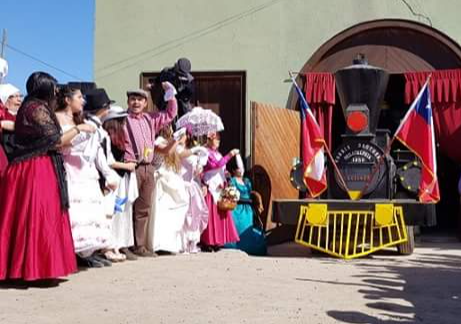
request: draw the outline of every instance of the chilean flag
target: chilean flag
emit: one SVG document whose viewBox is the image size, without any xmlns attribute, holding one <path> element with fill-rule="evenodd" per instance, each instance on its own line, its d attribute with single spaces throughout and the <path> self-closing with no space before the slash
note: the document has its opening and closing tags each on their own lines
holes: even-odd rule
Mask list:
<svg viewBox="0 0 461 324">
<path fill-rule="evenodd" d="M 419 200 L 423 203 L 437 203 L 440 199 L 440 195 L 437 177 L 436 160 L 435 141 L 430 91 L 428 85 L 429 79 L 422 88 L 403 119 L 394 136 L 420 158 L 422 164 L 421 179 L 419 189 Z"/>
<path fill-rule="evenodd" d="M 304 171 L 304 180 L 310 196 L 314 198 L 322 194 L 327 188 L 325 168 L 324 147 L 326 144 L 319 126 L 316 121 L 302 92 L 293 77 L 292 79 L 293 83 L 298 95 L 301 105 L 300 109 L 301 117 L 301 153 Z"/>
</svg>

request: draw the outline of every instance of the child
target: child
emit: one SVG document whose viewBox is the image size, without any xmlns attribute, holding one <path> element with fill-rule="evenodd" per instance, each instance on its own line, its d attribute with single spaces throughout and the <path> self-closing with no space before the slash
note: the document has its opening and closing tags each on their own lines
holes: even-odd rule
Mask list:
<svg viewBox="0 0 461 324">
<path fill-rule="evenodd" d="M 96 132 L 90 139 L 83 153 L 83 157 L 90 161 L 94 160 L 97 168 L 100 174 L 100 182 L 101 188 L 106 195 L 103 199 L 104 211 L 106 218 L 107 227 L 110 234 L 111 242 L 111 246 L 102 251 L 106 259 L 113 262 L 118 262 L 123 261 L 127 258 L 124 254 L 120 254 L 114 247 L 111 225 L 112 225 L 112 217 L 115 206 L 115 197 L 113 193 L 117 188 L 121 179 L 116 172 L 111 167 L 116 163 L 111 150 L 111 143 L 109 135 L 102 127 L 102 119 L 106 117 L 109 113 L 110 106 L 113 102 L 108 96 L 104 89 L 95 89 L 86 92 L 86 104 L 84 108 L 86 116 L 85 123 L 96 127 Z M 108 199 L 107 193 L 110 193 L 113 199 Z"/>
<path fill-rule="evenodd" d="M 230 170 L 233 176 L 230 181 L 230 185 L 236 187 L 240 194 L 240 198 L 237 207 L 232 211 L 232 215 L 240 240 L 239 242 L 232 244 L 227 244 L 226 247 L 239 249 L 251 255 L 266 255 L 266 244 L 264 235 L 262 231 L 254 227 L 253 220 L 254 213 L 253 211 L 251 197 L 252 186 L 249 179 L 243 177 L 244 173 L 243 163 L 239 154 L 236 158 L 237 163 L 230 163 Z"/>
<path fill-rule="evenodd" d="M 182 252 L 182 230 L 189 204 L 189 198 L 185 183 L 181 175 L 181 162 L 177 147 L 180 142 L 184 142 L 185 138 L 176 140 L 172 138 L 164 138 L 160 136 L 155 140 L 155 151 L 164 155 L 163 163 L 158 168 L 155 172 L 155 184 L 153 193 L 151 215 L 148 225 L 148 233 L 147 246 L 150 251 L 165 254 L 174 254 Z"/>
<path fill-rule="evenodd" d="M 126 121 L 127 112 L 121 107 L 111 105 L 108 115 L 102 118 L 103 127 L 109 135 L 110 139 L 110 147 L 114 160 L 111 166 L 118 174 L 122 179 L 115 193 L 115 209 L 110 213 L 114 213 L 111 220 L 112 224 L 112 228 L 113 244 L 116 256 L 123 252 L 127 260 L 136 260 L 137 256 L 128 249 L 134 245 L 132 209 L 132 205 L 138 194 L 138 190 L 136 176 L 134 172 L 136 165 L 134 162 L 122 163 L 125 152 L 125 141 L 126 141 L 124 129 Z"/>
</svg>

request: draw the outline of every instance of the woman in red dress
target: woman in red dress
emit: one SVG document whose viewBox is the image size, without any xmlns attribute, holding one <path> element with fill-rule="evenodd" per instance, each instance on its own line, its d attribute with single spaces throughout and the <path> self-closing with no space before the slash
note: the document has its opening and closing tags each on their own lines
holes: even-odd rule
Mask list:
<svg viewBox="0 0 461 324">
<path fill-rule="evenodd" d="M 50 75 L 43 72 L 35 72 L 28 78 L 26 86 L 28 94 L 17 114 L 15 129 L 14 149 L 8 166 L 0 183 L 0 196 L 2 200 L 0 207 L 0 280 L 11 279 L 22 279 L 26 281 L 58 278 L 75 272 L 77 268 L 68 214 L 68 196 L 62 157 L 56 149 L 67 144 L 81 131 L 94 131 L 93 127 L 82 124 L 62 133 L 59 124 L 53 111 L 55 101 L 57 81 Z"/>
</svg>

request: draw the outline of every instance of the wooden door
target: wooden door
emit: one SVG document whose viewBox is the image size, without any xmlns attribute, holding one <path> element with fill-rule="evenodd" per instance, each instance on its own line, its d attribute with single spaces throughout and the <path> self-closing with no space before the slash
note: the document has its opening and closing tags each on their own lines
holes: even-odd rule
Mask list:
<svg viewBox="0 0 461 324">
<path fill-rule="evenodd" d="M 224 154 L 234 148 L 238 148 L 245 153 L 245 126 L 246 104 L 246 71 L 206 72 L 198 72 L 192 71 L 194 78 L 194 84 L 195 92 L 191 102 L 194 105 L 213 110 L 216 113 L 222 118 L 225 129 L 221 136 L 221 146 L 220 151 Z M 147 88 L 148 79 L 158 76 L 160 72 L 146 72 L 141 74 L 141 87 Z M 149 105 L 155 109 L 151 101 Z"/>
<path fill-rule="evenodd" d="M 300 122 L 298 111 L 281 108 L 268 104 L 253 102 L 251 104 L 251 116 L 252 144 L 251 151 L 253 188 L 262 195 L 265 209 L 263 216 L 263 222 L 267 230 L 275 226 L 270 219 L 271 212 L 270 208 L 272 199 L 298 199 L 298 191 L 290 184 L 290 172 L 294 158 L 299 156 Z"/>
<path fill-rule="evenodd" d="M 245 116 L 246 106 L 245 91 L 246 85 L 245 83 L 246 75 L 244 71 L 238 72 L 204 72 L 194 73 L 195 81 L 195 93 L 192 100 L 196 105 L 213 111 L 221 117 L 225 128 L 221 135 L 221 144 L 220 151 L 224 154 L 235 147 L 245 153 Z"/>
</svg>

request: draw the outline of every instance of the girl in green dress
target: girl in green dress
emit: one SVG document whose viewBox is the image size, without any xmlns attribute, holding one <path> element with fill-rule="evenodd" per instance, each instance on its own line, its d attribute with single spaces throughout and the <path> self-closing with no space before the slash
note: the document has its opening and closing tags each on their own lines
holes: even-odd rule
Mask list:
<svg viewBox="0 0 461 324">
<path fill-rule="evenodd" d="M 260 229 L 255 227 L 253 221 L 254 213 L 251 202 L 251 197 L 252 185 L 249 179 L 243 177 L 244 172 L 243 167 L 231 162 L 229 166 L 231 172 L 233 176 L 230 180 L 230 185 L 236 187 L 240 194 L 240 198 L 237 206 L 232 212 L 232 216 L 240 238 L 240 242 L 234 243 L 226 244 L 226 248 L 235 248 L 243 251 L 251 255 L 266 255 L 267 249 L 264 234 Z"/>
</svg>

